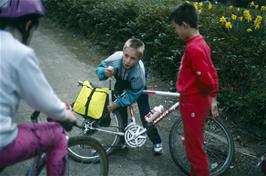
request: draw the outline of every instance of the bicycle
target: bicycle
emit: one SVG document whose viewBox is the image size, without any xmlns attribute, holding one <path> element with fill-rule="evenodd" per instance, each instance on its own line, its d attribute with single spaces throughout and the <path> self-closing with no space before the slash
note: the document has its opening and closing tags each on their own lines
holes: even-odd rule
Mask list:
<svg viewBox="0 0 266 176">
<path fill-rule="evenodd" d="M 105 149 L 107 154 L 110 155 L 120 143 L 123 136 L 127 145 L 134 148 L 143 146 L 145 144 L 147 137 L 146 133 L 148 129 L 136 123 L 136 112 L 135 114 L 136 104 L 133 104 L 128 107 L 129 117 L 132 120 L 124 130 L 122 126 L 122 119 L 118 111 L 111 113 L 111 120 L 109 126 L 100 126 L 101 121 L 91 119 L 79 116 L 83 124 L 83 131 L 74 130 L 76 134 L 80 134 L 92 136 L 100 140 Z M 232 160 L 234 152 L 234 143 L 231 135 L 225 127 L 221 119 L 207 118 L 204 137 L 205 138 L 204 145 L 204 149 L 208 157 L 211 175 L 220 175 L 228 169 Z M 189 174 L 190 166 L 186 156 L 183 141 L 184 139 L 182 119 L 178 118 L 171 128 L 169 136 L 169 145 L 171 156 L 175 163 L 185 174 Z M 150 125 L 155 125 L 157 124 L 168 115 L 178 108 L 180 102 L 176 102 L 154 119 Z M 144 90 L 143 93 L 152 95 L 170 96 L 178 98 L 180 93 L 166 92 L 167 91 Z M 111 79 L 108 87 L 111 89 Z M 112 95 L 109 95 L 109 102 L 111 100 Z M 79 85 L 83 85 L 83 82 L 79 81 Z M 111 90 L 109 94 L 113 94 Z"/>
<path fill-rule="evenodd" d="M 107 155 L 104 149 L 100 143 L 95 139 L 88 136 L 80 136 L 68 137 L 67 135 L 68 141 L 68 146 L 69 154 L 74 161 L 68 158 L 66 168 L 66 175 L 75 175 L 78 173 L 84 173 L 86 176 L 91 175 L 98 176 L 96 175 L 103 176 L 107 176 L 109 169 L 109 163 Z M 31 176 L 46 175 L 45 169 L 44 169 L 46 161 L 46 156 L 44 152 L 40 152 L 35 158 L 34 156 L 31 166 L 27 170 L 25 176 Z M 39 117 L 40 112 L 34 111 L 31 116 L 32 122 L 37 123 L 41 123 L 45 120 L 39 120 L 43 117 Z M 82 126 L 77 124 L 69 124 L 69 122 L 59 122 L 63 127 L 67 131 L 71 130 L 73 125 L 78 128 L 82 128 Z M 90 161 L 84 160 L 81 158 L 90 158 Z M 0 168 L 0 174 L 4 169 L 6 168 Z"/>
<path fill-rule="evenodd" d="M 266 155 L 262 156 L 261 156 L 259 161 L 256 167 L 258 170 L 261 170 L 259 171 L 265 175 L 266 175 Z"/>
</svg>

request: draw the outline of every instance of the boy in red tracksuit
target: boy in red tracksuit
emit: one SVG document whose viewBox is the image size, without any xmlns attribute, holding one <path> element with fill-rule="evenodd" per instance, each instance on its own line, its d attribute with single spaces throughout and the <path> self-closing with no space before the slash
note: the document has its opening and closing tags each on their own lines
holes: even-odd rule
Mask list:
<svg viewBox="0 0 266 176">
<path fill-rule="evenodd" d="M 180 110 L 184 126 L 184 143 L 188 159 L 191 164 L 190 176 L 206 176 L 210 175 L 208 167 L 208 161 L 205 153 L 203 149 L 203 144 L 204 140 L 203 137 L 206 119 L 210 110 L 214 118 L 219 116 L 218 109 L 216 101 L 216 97 L 218 89 L 218 78 L 216 70 L 211 59 L 211 51 L 204 39 L 200 34 L 197 28 L 197 15 L 195 7 L 191 4 L 186 2 L 176 7 L 177 8 L 170 14 L 170 20 L 177 34 L 186 44 L 185 51 L 181 61 L 176 86 L 177 91 L 181 94 L 180 99 Z"/>
</svg>

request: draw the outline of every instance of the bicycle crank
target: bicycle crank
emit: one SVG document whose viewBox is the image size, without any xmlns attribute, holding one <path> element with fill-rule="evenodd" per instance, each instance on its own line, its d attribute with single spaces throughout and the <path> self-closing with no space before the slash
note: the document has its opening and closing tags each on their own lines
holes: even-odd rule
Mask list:
<svg viewBox="0 0 266 176">
<path fill-rule="evenodd" d="M 147 135 L 146 133 L 147 129 L 137 124 L 131 124 L 126 127 L 125 136 L 125 140 L 127 144 L 128 145 L 133 148 L 140 147 L 144 145 L 146 141 L 147 137 Z"/>
</svg>

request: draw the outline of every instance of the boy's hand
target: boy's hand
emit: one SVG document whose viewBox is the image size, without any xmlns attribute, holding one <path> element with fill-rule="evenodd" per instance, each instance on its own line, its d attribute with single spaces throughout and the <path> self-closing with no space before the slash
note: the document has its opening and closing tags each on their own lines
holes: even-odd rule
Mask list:
<svg viewBox="0 0 266 176">
<path fill-rule="evenodd" d="M 115 102 L 111 102 L 110 105 L 107 106 L 109 112 L 111 112 L 115 110 L 117 106 Z"/>
<path fill-rule="evenodd" d="M 107 67 L 105 70 L 105 74 L 107 77 L 111 77 L 112 76 L 114 72 L 114 68 L 111 66 Z"/>
<path fill-rule="evenodd" d="M 212 97 L 211 108 L 211 113 L 213 118 L 218 118 L 219 114 L 218 108 L 217 104 L 216 97 Z"/>
</svg>

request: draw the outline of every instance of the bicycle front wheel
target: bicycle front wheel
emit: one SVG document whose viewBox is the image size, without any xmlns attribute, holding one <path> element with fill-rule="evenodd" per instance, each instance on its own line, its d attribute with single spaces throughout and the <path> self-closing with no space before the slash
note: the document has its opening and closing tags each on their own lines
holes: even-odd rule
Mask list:
<svg viewBox="0 0 266 176">
<path fill-rule="evenodd" d="M 70 157 L 68 161 L 68 174 L 66 175 L 75 175 L 78 173 L 87 175 L 98 176 L 107 176 L 108 174 L 109 168 L 109 164 L 106 152 L 102 146 L 97 140 L 87 136 L 74 136 L 76 137 L 71 137 L 68 142 L 68 149 Z M 75 160 L 75 162 L 72 161 Z"/>
<path fill-rule="evenodd" d="M 124 132 L 123 131 L 123 127 L 122 120 L 121 116 L 118 111 L 115 111 L 112 117 L 110 117 L 110 121 L 106 124 L 102 125 L 98 121 L 94 121 L 93 126 L 93 128 L 89 128 L 85 133 L 84 129 L 77 128 L 73 128 L 68 134 L 70 137 L 77 136 L 88 136 L 92 137 L 96 139 L 101 143 L 105 150 L 108 156 L 109 155 L 119 146 L 120 141 L 124 137 L 116 133 Z M 91 120 L 86 119 L 80 115 L 76 114 L 76 116 L 78 119 L 79 123 L 83 125 L 84 127 L 89 123 L 91 123 Z"/>
<path fill-rule="evenodd" d="M 109 155 L 114 151 L 114 150 L 118 148 L 119 145 L 121 140 L 124 136 L 121 136 L 116 133 L 118 133 L 123 131 L 123 127 L 122 120 L 120 113 L 118 111 L 114 111 L 112 117 L 110 117 L 111 119 L 108 125 L 102 126 L 100 124 L 95 127 L 95 130 L 90 130 L 92 131 L 87 132 L 87 136 L 88 135 L 96 139 L 101 143 L 105 150 L 108 156 Z"/>
<path fill-rule="evenodd" d="M 209 168 L 212 176 L 217 176 L 223 174 L 229 167 L 233 157 L 234 151 L 234 145 L 233 140 L 231 134 L 227 130 L 221 120 L 217 119 L 209 118 L 206 121 L 204 137 L 204 150 L 207 155 L 209 163 Z M 183 141 L 185 140 L 184 136 L 182 119 L 178 119 L 172 127 L 169 136 L 169 142 L 170 152 L 173 159 L 177 166 L 186 174 L 188 174 L 190 170 L 190 164 L 187 158 Z"/>
</svg>

